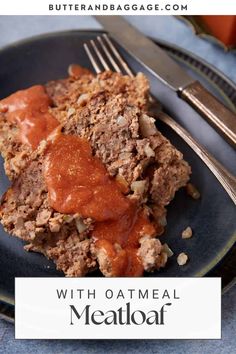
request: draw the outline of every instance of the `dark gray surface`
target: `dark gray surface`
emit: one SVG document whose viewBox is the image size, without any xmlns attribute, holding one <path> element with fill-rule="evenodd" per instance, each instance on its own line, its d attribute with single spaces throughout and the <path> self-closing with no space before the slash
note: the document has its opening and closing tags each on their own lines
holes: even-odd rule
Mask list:
<svg viewBox="0 0 236 354">
<path fill-rule="evenodd" d="M 122 352 L 133 353 L 168 353 L 180 354 L 185 352 L 195 354 L 201 353 L 206 354 L 217 353 L 231 354 L 235 353 L 236 313 L 236 288 L 229 291 L 223 298 L 222 327 L 222 340 L 212 341 L 177 341 L 173 340 L 151 341 L 22 341 L 14 341 L 14 331 L 13 326 L 0 320 L 0 353 L 82 353 L 118 353 Z M 230 78 L 236 81 L 236 69 L 235 71 L 236 57 L 234 53 L 227 53 L 217 46 L 195 37 L 190 29 L 173 17 L 150 16 L 148 17 L 129 17 L 129 20 L 147 34 L 153 37 L 164 39 L 179 45 L 195 53 L 222 70 Z M 0 46 L 11 43 L 16 40 L 28 37 L 37 34 L 51 31 L 67 29 L 101 28 L 91 17 L 58 16 L 52 17 L 12 17 L 0 17 Z"/>
</svg>

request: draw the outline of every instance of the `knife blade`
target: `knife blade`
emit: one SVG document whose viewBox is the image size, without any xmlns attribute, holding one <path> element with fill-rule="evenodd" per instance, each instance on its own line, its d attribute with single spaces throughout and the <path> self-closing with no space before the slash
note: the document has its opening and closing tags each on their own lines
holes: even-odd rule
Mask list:
<svg viewBox="0 0 236 354">
<path fill-rule="evenodd" d="M 196 110 L 215 128 L 235 147 L 236 145 L 236 115 L 227 108 L 221 103 L 197 81 L 190 76 L 163 50 L 120 16 L 95 16 L 96 20 L 101 23 L 106 31 L 131 55 L 139 62 L 151 73 L 177 93 L 179 97 L 183 99 L 191 105 Z"/>
</svg>

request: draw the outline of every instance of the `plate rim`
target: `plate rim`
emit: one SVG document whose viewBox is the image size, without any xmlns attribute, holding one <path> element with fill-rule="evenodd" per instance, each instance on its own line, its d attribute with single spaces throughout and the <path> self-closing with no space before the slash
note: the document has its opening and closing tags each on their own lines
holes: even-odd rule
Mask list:
<svg viewBox="0 0 236 354">
<path fill-rule="evenodd" d="M 227 102 L 233 112 L 236 113 L 236 100 L 232 101 L 228 94 L 224 91 L 222 87 L 218 84 L 203 71 L 202 68 L 209 69 L 214 75 L 224 81 L 227 85 L 231 87 L 234 92 L 235 98 L 236 96 L 236 82 L 232 80 L 225 74 L 219 69 L 211 63 L 209 63 L 204 59 L 198 56 L 198 55 L 176 45 L 166 41 L 157 39 L 150 37 L 155 44 L 159 45 L 162 49 L 167 50 L 167 54 L 169 55 L 179 62 L 183 63 L 205 79 L 207 81 L 214 87 Z M 184 54 L 188 59 L 193 60 L 198 64 L 201 64 L 202 67 L 200 68 L 196 66 L 192 63 L 182 57 Z"/>
<path fill-rule="evenodd" d="M 67 34 L 79 32 L 80 33 L 108 33 L 108 32 L 102 29 L 96 29 L 87 28 L 83 29 L 76 29 L 56 31 L 48 32 L 31 36 L 11 42 L 10 44 L 6 44 L 0 47 L 0 55 L 4 51 L 20 45 L 26 44 L 31 41 L 49 37 L 54 35 L 63 34 Z M 206 60 L 193 53 L 189 51 L 184 48 L 182 48 L 175 44 L 165 40 L 156 38 L 152 36 L 148 36 L 155 44 L 159 45 L 163 45 L 181 52 L 193 58 L 208 67 L 212 70 L 219 76 L 221 76 L 236 92 L 236 83 L 232 80 L 218 68 L 212 64 L 207 62 Z"/>
</svg>

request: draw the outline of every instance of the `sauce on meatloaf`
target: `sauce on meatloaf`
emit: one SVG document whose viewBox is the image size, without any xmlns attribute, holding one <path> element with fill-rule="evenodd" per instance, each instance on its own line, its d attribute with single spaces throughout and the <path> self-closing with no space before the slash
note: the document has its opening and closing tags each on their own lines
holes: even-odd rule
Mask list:
<svg viewBox="0 0 236 354">
<path fill-rule="evenodd" d="M 24 144 L 29 145 L 32 149 L 36 149 L 40 142 L 48 137 L 50 134 L 59 124 L 58 120 L 54 116 L 50 114 L 48 110 L 52 102 L 46 92 L 44 87 L 40 85 L 36 85 L 27 89 L 19 91 L 0 101 L 0 111 L 6 113 L 8 121 L 14 124 L 17 124 L 19 129 L 19 140 Z"/>
<path fill-rule="evenodd" d="M 71 64 L 68 68 L 68 73 L 71 77 L 78 78 L 84 75 L 93 75 L 91 71 L 88 69 L 81 66 L 77 64 Z"/>
<path fill-rule="evenodd" d="M 42 253 L 55 262 L 58 270 L 62 270 L 66 276 L 82 276 L 98 267 L 105 276 L 140 275 L 145 271 L 151 272 L 165 266 L 167 259 L 167 253 L 157 237 L 164 231 L 166 207 L 173 198 L 176 191 L 187 183 L 191 169 L 181 154 L 158 130 L 155 124 L 155 119 L 149 116 L 148 82 L 142 73 L 132 78 L 117 73 L 105 72 L 95 76 L 87 73 L 78 78 L 72 65 L 69 78 L 48 83 L 44 86 L 35 86 L 27 90 L 21 91 L 0 102 L 0 152 L 4 159 L 5 172 L 13 182 L 0 203 L 0 220 L 6 231 L 27 242 L 26 249 Z M 47 132 L 47 125 L 43 118 L 51 116 L 57 120 L 55 133 Z M 35 147 L 43 139 L 37 148 L 32 148 L 31 133 L 35 135 Z M 40 137 L 42 130 L 37 128 L 37 123 L 46 129 L 46 134 Z M 38 122 L 33 114 L 41 118 Z"/>
<path fill-rule="evenodd" d="M 139 242 L 140 238 L 147 235 L 151 237 L 155 235 L 155 228 L 143 211 L 139 211 L 138 204 L 122 194 L 120 187 L 116 180 L 108 175 L 105 167 L 99 159 L 92 155 L 92 150 L 88 141 L 77 136 L 59 134 L 49 146 L 46 153 L 44 174 L 49 196 L 49 202 L 50 206 L 60 213 L 71 214 L 78 213 L 85 218 L 91 218 L 95 221 L 94 228 L 90 234 L 96 243 L 96 247 L 105 249 L 109 257 L 112 261 L 113 276 L 138 276 L 142 275 L 144 270 L 140 259 L 137 254 L 140 245 Z"/>
</svg>

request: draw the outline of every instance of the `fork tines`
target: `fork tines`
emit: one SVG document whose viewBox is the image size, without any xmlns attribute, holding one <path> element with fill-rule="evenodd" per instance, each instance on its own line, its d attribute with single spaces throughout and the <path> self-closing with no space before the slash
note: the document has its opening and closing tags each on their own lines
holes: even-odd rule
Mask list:
<svg viewBox="0 0 236 354">
<path fill-rule="evenodd" d="M 126 74 L 132 77 L 134 76 L 132 72 L 115 47 L 110 39 L 107 34 L 103 34 L 95 39 L 97 40 L 90 40 L 89 44 L 87 43 L 84 44 L 84 48 L 97 74 L 105 70 L 111 70 L 120 73 L 124 72 Z"/>
</svg>

